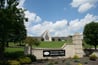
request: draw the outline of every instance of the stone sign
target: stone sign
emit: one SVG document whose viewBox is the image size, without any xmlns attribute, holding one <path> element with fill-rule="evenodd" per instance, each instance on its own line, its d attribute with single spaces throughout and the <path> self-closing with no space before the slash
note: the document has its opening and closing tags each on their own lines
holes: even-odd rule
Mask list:
<svg viewBox="0 0 98 65">
<path fill-rule="evenodd" d="M 43 50 L 43 56 L 46 57 L 59 56 L 65 56 L 65 50 Z"/>
<path fill-rule="evenodd" d="M 82 35 L 81 35 L 78 33 L 76 33 L 76 34 L 72 36 L 72 44 L 71 45 L 67 45 L 66 43 L 60 48 L 59 49 L 51 48 L 33 48 L 32 50 L 32 54 L 36 56 L 37 59 L 48 59 L 46 58 L 50 59 L 54 59 L 54 57 L 57 58 L 67 58 L 71 57 L 69 58 L 73 57 L 72 58 L 76 55 L 80 57 L 83 57 L 84 53 L 82 45 L 82 39 L 83 39 Z M 30 49 L 29 46 L 27 47 L 25 47 L 25 53 L 26 55 L 30 53 Z M 47 33 L 44 35 L 47 36 Z M 47 39 L 49 40 L 48 37 Z M 46 37 L 44 38 L 46 39 Z M 66 49 L 66 53 L 65 51 Z M 46 40 L 46 41 L 47 41 L 48 40 Z M 51 43 L 51 42 L 50 41 L 50 43 Z"/>
</svg>

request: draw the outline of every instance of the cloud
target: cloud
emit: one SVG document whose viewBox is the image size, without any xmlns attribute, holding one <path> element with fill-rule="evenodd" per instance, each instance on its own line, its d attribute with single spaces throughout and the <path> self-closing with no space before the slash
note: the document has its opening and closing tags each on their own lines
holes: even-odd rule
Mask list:
<svg viewBox="0 0 98 65">
<path fill-rule="evenodd" d="M 25 0 L 19 0 L 19 5 L 16 7 L 20 8 L 24 8 L 23 5 L 24 7 Z"/>
<path fill-rule="evenodd" d="M 98 16 L 95 16 L 91 14 L 87 14 L 84 18 L 80 19 L 76 19 L 69 21 L 66 19 L 64 19 L 56 21 L 52 22 L 54 21 L 47 21 L 39 22 L 42 21 L 41 17 L 36 14 L 37 13 L 31 12 L 27 10 L 26 12 L 25 10 L 25 17 L 29 18 L 28 19 L 28 22 L 25 22 L 25 24 L 27 31 L 27 35 L 30 36 L 41 36 L 41 35 L 44 31 L 49 30 L 49 31 L 52 37 L 53 36 L 66 36 L 74 34 L 75 32 L 79 32 L 82 33 L 85 25 L 88 23 L 92 22 L 90 21 L 94 21 L 98 22 Z M 78 11 L 81 12 L 81 13 L 86 11 L 94 7 L 95 7 L 96 2 L 98 2 L 98 0 L 73 0 L 72 4 L 71 2 L 72 7 L 78 8 Z M 25 0 L 20 0 L 18 7 L 21 8 L 25 9 L 24 8 L 24 6 L 23 8 Z M 69 26 L 68 24 L 69 22 Z"/>
<path fill-rule="evenodd" d="M 35 23 L 33 22 L 37 23 L 41 21 L 42 20 L 41 17 L 39 17 L 36 13 L 32 12 L 31 12 L 28 10 L 27 9 L 24 13 L 26 18 L 28 18 L 28 22 L 25 22 L 25 25 L 28 30 L 28 26 L 29 27 L 33 26 L 31 24 Z M 25 9 L 24 6 L 25 0 L 19 0 L 19 5 L 16 7 L 20 8 Z"/>
<path fill-rule="evenodd" d="M 69 28 L 71 33 L 80 32 L 82 33 L 85 25 L 93 21 L 98 22 L 98 16 L 90 15 L 92 14 L 87 14 L 84 18 L 79 20 L 79 19 L 72 20 L 70 23 L 70 24 Z"/>
<path fill-rule="evenodd" d="M 94 5 L 88 4 L 90 3 L 85 3 L 85 4 L 80 6 L 78 10 L 80 13 L 81 11 L 81 13 L 86 11 L 92 8 Z"/>
<path fill-rule="evenodd" d="M 82 13 L 87 11 L 92 8 L 95 7 L 95 6 L 98 1 L 98 0 L 73 0 L 71 4 L 72 7 L 77 8 L 78 8 L 78 12 Z"/>
<path fill-rule="evenodd" d="M 37 14 L 32 12 L 26 11 L 25 12 L 25 17 L 28 18 L 28 22 L 25 22 L 25 25 L 28 33 L 26 34 L 29 34 L 31 37 L 32 34 L 30 33 L 35 32 L 31 30 L 33 25 L 32 24 L 40 22 L 42 19 L 38 16 L 37 15 Z"/>
<path fill-rule="evenodd" d="M 64 30 L 63 27 L 64 29 L 67 25 L 67 20 L 59 20 L 61 21 L 57 21 L 54 23 L 51 21 L 44 21 L 43 23 L 37 24 L 31 27 L 28 27 L 27 31 L 29 32 L 27 33 L 31 32 L 33 32 L 27 35 L 31 35 L 32 33 L 32 36 L 37 36 L 41 36 L 41 35 L 45 30 L 49 30 L 50 33 L 54 33 L 53 34 L 52 36 L 56 36 L 59 35 L 60 37 L 62 32 L 60 32 Z M 33 34 L 34 34 L 35 35 L 33 35 Z"/>
<path fill-rule="evenodd" d="M 28 21 L 36 22 L 40 22 L 41 20 L 41 18 L 34 13 L 29 11 L 25 11 L 25 17 L 28 18 Z"/>
<path fill-rule="evenodd" d="M 77 19 L 69 21 L 70 22 L 68 27 L 68 24 L 67 26 L 68 21 L 65 19 L 57 21 L 56 20 L 53 24 L 53 21 L 45 21 L 41 23 L 39 23 L 30 27 L 27 27 L 28 36 L 41 36 L 41 35 L 45 30 L 49 30 L 49 31 L 52 37 L 53 36 L 67 36 L 75 33 L 76 32 L 82 33 L 85 25 L 88 23 L 92 22 L 93 21 L 97 21 L 98 23 L 98 16 L 95 16 L 91 14 L 87 14 L 83 19 Z"/>
</svg>

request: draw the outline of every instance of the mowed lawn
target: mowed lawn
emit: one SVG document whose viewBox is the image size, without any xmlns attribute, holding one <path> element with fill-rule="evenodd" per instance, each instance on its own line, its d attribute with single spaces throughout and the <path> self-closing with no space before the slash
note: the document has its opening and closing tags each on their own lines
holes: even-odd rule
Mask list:
<svg viewBox="0 0 98 65">
<path fill-rule="evenodd" d="M 12 47 L 14 48 L 5 48 L 5 52 L 13 53 L 14 52 L 23 52 L 24 50 L 24 48 L 20 47 L 21 48 L 16 48 Z"/>
<path fill-rule="evenodd" d="M 34 46 L 33 44 L 33 48 L 60 48 L 67 42 L 65 41 L 41 41 L 39 46 Z"/>
<path fill-rule="evenodd" d="M 65 41 L 41 41 L 39 46 L 32 45 L 34 46 L 31 47 L 36 48 L 60 48 L 67 42 Z M 24 51 L 24 47 L 16 47 L 16 44 L 12 44 L 12 43 L 9 45 L 13 47 L 11 47 L 5 48 L 5 52 L 13 53 L 14 52 L 23 52 Z"/>
</svg>

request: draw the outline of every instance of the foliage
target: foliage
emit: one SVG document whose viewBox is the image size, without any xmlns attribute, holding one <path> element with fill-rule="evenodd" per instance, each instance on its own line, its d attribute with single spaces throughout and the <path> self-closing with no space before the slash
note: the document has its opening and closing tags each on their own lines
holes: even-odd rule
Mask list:
<svg viewBox="0 0 98 65">
<path fill-rule="evenodd" d="M 74 55 L 73 59 L 79 59 L 79 56 L 78 55 Z"/>
<path fill-rule="evenodd" d="M 31 63 L 31 59 L 28 57 L 23 56 L 23 57 L 18 58 L 19 62 L 22 64 L 26 64 Z"/>
<path fill-rule="evenodd" d="M 58 64 L 60 62 L 56 61 L 55 60 L 54 64 Z"/>
<path fill-rule="evenodd" d="M 0 60 L 0 65 L 8 65 L 6 61 Z"/>
<path fill-rule="evenodd" d="M 38 40 L 31 37 L 27 37 L 24 41 L 26 43 L 30 45 L 30 46 L 34 45 L 38 46 L 40 43 Z"/>
<path fill-rule="evenodd" d="M 89 59 L 95 61 L 97 58 L 98 57 L 94 54 L 93 54 L 91 55 L 90 55 Z"/>
<path fill-rule="evenodd" d="M 24 56 L 24 49 L 22 48 L 5 48 L 5 57 L 11 59 L 15 59 L 21 56 Z"/>
<path fill-rule="evenodd" d="M 78 63 L 78 65 L 82 65 L 82 63 Z"/>
<path fill-rule="evenodd" d="M 25 18 L 24 10 L 21 8 L 17 8 L 17 7 L 19 3 L 19 1 L 17 0 L 0 0 L 0 49 L 1 57 L 0 57 L 2 60 L 1 56 L 2 58 L 4 54 L 5 44 L 11 41 L 12 42 L 23 41 L 21 40 L 25 39 L 26 35 L 26 31 L 24 23 L 24 21 L 27 21 L 27 18 Z"/>
<path fill-rule="evenodd" d="M 20 62 L 16 60 L 8 60 L 8 65 L 20 65 Z"/>
<path fill-rule="evenodd" d="M 30 48 L 30 54 L 32 54 L 32 45 L 38 46 L 40 43 L 38 40 L 31 37 L 27 37 L 24 41 L 27 45 L 28 43 L 28 45 Z"/>
<path fill-rule="evenodd" d="M 74 62 L 80 62 L 79 57 L 78 55 L 74 55 L 73 60 L 74 58 Z"/>
<path fill-rule="evenodd" d="M 28 57 L 33 61 L 31 62 L 35 62 L 37 60 L 36 57 L 36 56 L 29 54 L 31 55 L 27 55 L 27 57 Z"/>
<path fill-rule="evenodd" d="M 67 64 L 65 65 L 71 65 L 70 61 L 69 61 L 65 63 Z"/>
<path fill-rule="evenodd" d="M 84 33 L 83 31 L 84 39 L 84 40 L 87 44 L 92 45 L 95 47 L 95 50 L 97 45 L 98 45 L 98 23 L 94 22 L 90 22 L 92 23 L 86 24 L 86 26 L 84 28 Z"/>
</svg>

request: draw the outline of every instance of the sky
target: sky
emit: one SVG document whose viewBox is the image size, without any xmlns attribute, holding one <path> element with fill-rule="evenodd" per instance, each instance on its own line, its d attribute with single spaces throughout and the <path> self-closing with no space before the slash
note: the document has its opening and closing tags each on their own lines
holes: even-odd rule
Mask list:
<svg viewBox="0 0 98 65">
<path fill-rule="evenodd" d="M 26 9 L 25 13 L 25 17 L 29 18 L 28 19 L 28 22 L 25 22 L 26 30 L 27 28 L 27 35 L 30 36 L 41 36 L 41 35 L 44 31 L 48 30 L 51 36 L 57 36 L 55 37 L 59 36 L 57 37 L 63 36 L 63 37 L 75 34 L 77 32 L 81 34 L 82 34 L 84 29 L 85 25 L 93 21 L 98 22 L 98 0 L 20 0 L 18 7 L 19 8 L 21 8 Z"/>
</svg>

